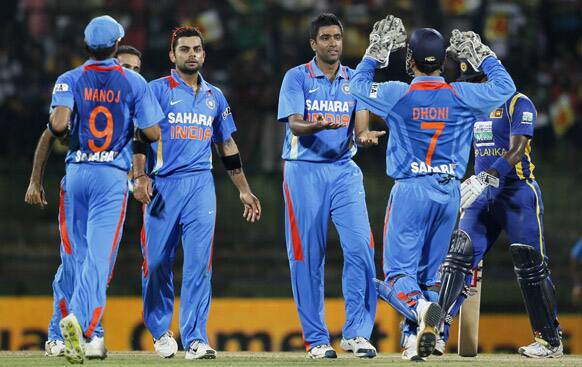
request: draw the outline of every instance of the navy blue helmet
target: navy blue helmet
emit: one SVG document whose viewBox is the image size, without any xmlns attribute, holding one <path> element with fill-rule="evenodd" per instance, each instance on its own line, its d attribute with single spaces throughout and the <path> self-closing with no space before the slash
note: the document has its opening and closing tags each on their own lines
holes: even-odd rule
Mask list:
<svg viewBox="0 0 582 367">
<path fill-rule="evenodd" d="M 421 28 L 414 31 L 411 36 L 408 44 L 407 57 L 407 72 L 412 75 L 413 75 L 410 63 L 410 60 L 414 60 L 417 66 L 425 66 L 428 70 L 433 71 L 441 68 L 444 62 L 446 54 L 446 42 L 441 33 L 434 29 L 430 28 Z"/>
</svg>

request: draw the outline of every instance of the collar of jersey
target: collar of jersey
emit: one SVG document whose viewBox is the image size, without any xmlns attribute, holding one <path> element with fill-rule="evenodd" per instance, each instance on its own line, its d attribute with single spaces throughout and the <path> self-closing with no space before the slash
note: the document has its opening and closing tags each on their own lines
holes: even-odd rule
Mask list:
<svg viewBox="0 0 582 367">
<path fill-rule="evenodd" d="M 84 63 L 85 67 L 87 65 L 99 64 L 97 65 L 105 66 L 120 65 L 119 61 L 115 58 L 108 58 L 110 59 L 100 60 L 89 59 Z"/>
<path fill-rule="evenodd" d="M 322 77 L 326 77 L 324 73 L 322 71 L 318 66 L 316 62 L 316 57 L 314 57 L 310 62 L 312 66 L 316 78 Z M 340 62 L 338 70 L 336 74 L 336 78 L 340 78 L 345 79 L 344 72 L 346 72 L 344 67 Z"/>
<path fill-rule="evenodd" d="M 171 75 L 174 80 L 179 83 L 179 85 L 186 88 L 192 91 L 192 87 L 185 83 L 179 76 L 175 69 L 171 69 Z M 198 74 L 199 81 L 199 85 L 200 87 L 199 92 L 206 92 L 210 90 L 210 89 L 208 85 L 205 81 L 200 72 Z"/>
<path fill-rule="evenodd" d="M 445 81 L 444 77 L 440 76 L 417 76 L 412 80 L 411 84 L 422 82 L 439 82 L 444 83 Z"/>
</svg>

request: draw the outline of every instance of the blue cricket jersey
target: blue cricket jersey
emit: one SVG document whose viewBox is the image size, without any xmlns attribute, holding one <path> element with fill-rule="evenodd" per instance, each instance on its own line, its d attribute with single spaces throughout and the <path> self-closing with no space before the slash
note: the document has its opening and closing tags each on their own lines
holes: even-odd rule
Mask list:
<svg viewBox="0 0 582 367">
<path fill-rule="evenodd" d="M 89 60 L 82 65 L 59 76 L 54 86 L 50 112 L 57 106 L 64 106 L 71 110 L 69 150 L 65 159 L 66 164 L 101 164 L 113 166 L 126 171 L 131 168 L 132 150 L 131 144 L 134 130 L 134 121 L 138 128 L 142 129 L 153 126 L 163 118 L 161 109 L 143 77 L 132 71 L 121 67 L 116 59 L 112 58 L 103 61 Z"/>
<path fill-rule="evenodd" d="M 230 108 L 221 90 L 205 81 L 199 73 L 199 87 L 197 93 L 181 79 L 176 71 L 172 70 L 170 75 L 150 82 L 151 89 L 162 108 L 165 117 L 160 123 L 163 141 L 151 144 L 152 153 L 148 161 L 149 173 L 164 176 L 179 174 L 188 174 L 198 171 L 212 169 L 212 157 L 211 142 L 218 143 L 226 141 L 236 129 Z"/>
<path fill-rule="evenodd" d="M 295 136 L 287 124 L 282 154 L 283 160 L 293 160 L 317 162 L 332 162 L 351 159 L 356 153 L 357 149 L 354 143 L 353 132 L 356 111 L 366 109 L 362 103 L 357 103 L 351 94 L 349 81 L 354 71 L 347 67 L 340 65 L 335 79 L 331 82 L 319 68 L 314 57 L 309 63 L 300 65 L 289 70 L 284 77 L 280 91 L 278 106 L 278 120 L 287 123 L 289 116 L 296 114 L 302 115 L 305 121 L 315 121 L 317 116 L 321 115 L 330 122 L 341 122 L 344 126 L 335 130 L 323 130 L 308 136 Z"/>
<path fill-rule="evenodd" d="M 464 176 L 471 146 L 473 125 L 478 116 L 487 114 L 509 98 L 515 91 L 515 86 L 510 76 L 495 57 L 487 57 L 481 67 L 490 81 L 481 84 L 469 83 L 446 83 L 442 77 L 423 76 L 414 78 L 411 84 L 393 81 L 381 83 L 372 82 L 378 61 L 365 57 L 357 67 L 350 84 L 352 94 L 360 101 L 365 102 L 373 113 L 385 119 L 390 130 L 386 156 L 387 174 L 395 179 L 414 177 L 436 173 L 448 175 L 460 179 Z"/>
<path fill-rule="evenodd" d="M 504 178 L 506 180 L 514 180 L 535 179 L 533 172 L 535 167 L 531 157 L 531 142 L 537 117 L 536 109 L 528 97 L 520 93 L 516 93 L 502 105 L 487 115 L 479 117 L 474 127 L 475 174 L 488 169 L 499 158 L 503 156 L 510 149 L 510 136 L 515 135 L 523 135 L 529 137 L 526 147 L 524 156 Z"/>
</svg>

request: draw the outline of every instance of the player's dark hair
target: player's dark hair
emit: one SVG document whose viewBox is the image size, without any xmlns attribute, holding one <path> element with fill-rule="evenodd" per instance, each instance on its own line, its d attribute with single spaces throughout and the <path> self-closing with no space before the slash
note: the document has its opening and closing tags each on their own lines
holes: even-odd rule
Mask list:
<svg viewBox="0 0 582 367">
<path fill-rule="evenodd" d="M 172 34 L 171 41 L 171 51 L 174 51 L 176 45 L 179 38 L 186 37 L 200 37 L 202 47 L 204 48 L 204 40 L 202 34 L 198 28 L 191 26 L 180 27 L 175 29 Z"/>
<path fill-rule="evenodd" d="M 429 74 L 430 74 L 437 70 L 442 69 L 443 64 L 439 65 L 432 65 L 422 64 L 416 63 L 416 68 L 421 72 L 428 75 Z"/>
<path fill-rule="evenodd" d="M 128 45 L 121 45 L 120 47 L 119 45 L 117 52 L 115 53 L 115 57 L 117 57 L 121 54 L 127 54 L 134 55 L 138 57 L 141 62 L 142 60 L 142 53 L 136 48 L 132 46 Z"/>
<path fill-rule="evenodd" d="M 91 48 L 86 45 L 85 46 L 86 51 L 87 51 L 91 58 L 99 61 L 100 60 L 104 60 L 113 57 L 115 53 L 116 54 L 118 46 L 116 42 L 116 44 L 110 47 L 106 48 L 99 48 L 95 49 Z"/>
<path fill-rule="evenodd" d="M 315 40 L 318 34 L 319 28 L 326 26 L 331 26 L 335 25 L 339 27 L 342 34 L 343 34 L 343 26 L 341 22 L 337 16 L 331 13 L 322 13 L 312 21 L 309 33 L 309 38 Z"/>
</svg>

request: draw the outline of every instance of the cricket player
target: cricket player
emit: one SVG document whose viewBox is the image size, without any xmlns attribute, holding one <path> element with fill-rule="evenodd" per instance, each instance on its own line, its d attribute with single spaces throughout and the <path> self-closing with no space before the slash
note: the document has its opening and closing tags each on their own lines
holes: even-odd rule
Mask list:
<svg viewBox="0 0 582 367">
<path fill-rule="evenodd" d="M 48 339 L 45 343 L 45 356 L 51 357 L 64 356 L 65 345 L 59 327 L 60 320 L 68 314 L 67 305 L 70 304 L 74 283 L 75 262 L 70 254 L 66 251 L 65 246 L 61 237 L 60 251 L 61 255 L 61 264 L 58 269 L 53 282 L 53 314 L 48 329 Z M 25 202 L 44 208 L 47 204 L 43 186 L 44 170 L 55 138 L 47 128 L 40 137 L 34 154 L 33 165 L 30 181 L 25 197 Z M 107 355 L 107 350 L 105 346 L 101 321 L 96 326 L 92 336 L 85 344 L 85 358 L 96 358 L 104 359 Z M 141 52 L 132 46 L 123 45 L 118 48 L 115 56 L 123 67 L 139 72 L 141 68 Z M 62 186 L 64 178 L 61 184 L 60 206 L 60 215 L 64 215 L 64 194 Z"/>
<path fill-rule="evenodd" d="M 115 55 L 122 67 L 129 69 L 137 73 L 140 73 L 142 64 L 142 54 L 139 50 L 134 47 L 130 45 L 120 45 Z"/>
<path fill-rule="evenodd" d="M 437 302 L 440 265 L 445 257 L 459 208 L 459 181 L 464 175 L 470 149 L 472 128 L 477 116 L 488 113 L 514 93 L 515 87 L 512 80 L 492 51 L 472 32 L 453 31 L 450 52 L 470 56 L 472 62 L 481 67 L 489 78 L 487 83 L 480 85 L 464 83 L 447 84 L 441 75 L 445 58 L 446 41 L 437 30 L 422 27 L 411 34 L 407 51 L 407 70 L 414 78 L 411 84 L 394 81 L 375 83 L 373 77 L 377 68 L 387 66 L 391 52 L 405 46 L 406 33 L 400 19 L 389 16 L 375 24 L 370 37 L 370 44 L 350 83 L 351 91 L 358 101 L 363 101 L 371 107 L 371 112 L 384 118 L 390 131 L 386 157 L 387 174 L 395 180 L 388 202 L 385 219 L 383 264 L 385 281 L 378 281 L 378 295 L 388 302 L 407 319 L 402 331 L 403 359 L 421 360 L 432 353 L 436 342 L 436 328 L 441 319 L 441 309 Z"/>
<path fill-rule="evenodd" d="M 216 351 L 208 345 L 206 326 L 211 299 L 212 254 L 216 213 L 216 201 L 212 169 L 211 142 L 215 146 L 232 181 L 237 188 L 244 207 L 243 217 L 252 223 L 260 219 L 261 211 L 260 201 L 253 194 L 246 180 L 237 146 L 231 135 L 236 129 L 230 108 L 221 90 L 204 80 L 200 73 L 205 57 L 203 37 L 196 27 L 180 27 L 173 32 L 170 44 L 169 58 L 175 67 L 168 76 L 153 81 L 149 84 L 165 115 L 161 123 L 162 137 L 159 142 L 134 151 L 134 197 L 145 206 L 141 242 L 143 257 L 142 276 L 143 298 L 143 319 L 154 340 L 154 348 L 161 357 L 170 358 L 177 352 L 177 344 L 170 329 L 174 305 L 174 293 L 172 268 L 180 239 L 182 244 L 184 257 L 180 307 L 180 332 L 187 359 L 216 359 Z M 148 166 L 145 170 L 146 155 Z"/>
<path fill-rule="evenodd" d="M 278 112 L 278 120 L 287 124 L 282 156 L 285 161 L 283 191 L 286 206 L 285 219 L 286 244 L 290 267 L 293 294 L 303 331 L 304 342 L 310 358 L 337 358 L 336 352 L 330 344 L 330 336 L 324 320 L 324 265 L 328 224 L 330 217 L 338 232 L 344 256 L 342 287 L 345 300 L 346 320 L 342 332 L 341 347 L 359 357 L 372 358 L 376 356 L 376 349 L 369 341 L 375 319 L 376 295 L 373 281 L 375 270 L 373 258 L 374 248 L 365 201 L 362 172 L 352 159 L 356 152 L 355 140 L 362 146 L 377 145 L 379 137 L 385 133 L 358 128 L 368 124 L 369 114 L 362 103 L 356 102 L 350 91 L 349 83 L 354 70 L 340 64 L 343 41 L 343 26 L 335 15 L 327 13 L 316 17 L 311 23 L 310 44 L 315 56 L 311 61 L 293 68 L 286 73 L 280 90 Z"/>
<path fill-rule="evenodd" d="M 66 175 L 62 183 L 59 221 L 63 250 L 75 263 L 72 273 L 72 294 L 70 302 L 62 311 L 62 319 L 59 324 L 65 347 L 65 356 L 70 363 L 84 363 L 84 338 L 92 338 L 101 320 L 105 307 L 106 288 L 111 276 L 123 227 L 127 197 L 127 175 L 130 165 L 135 120 L 139 138 L 149 142 L 157 140 L 160 134 L 158 123 L 163 117 L 162 111 L 143 78 L 138 74 L 122 67 L 113 56 L 124 33 L 122 26 L 109 16 L 101 16 L 91 20 L 85 29 L 85 44 L 91 58 L 79 67 L 65 73 L 57 79 L 53 92 L 50 121 L 47 127 L 50 133 L 58 138 L 69 137 L 69 150 L 66 157 Z"/>
<path fill-rule="evenodd" d="M 461 190 L 461 206 L 464 211 L 459 225 L 472 241 L 472 252 L 467 259 L 470 269 L 475 268 L 497 239 L 503 229 L 510 239 L 514 267 L 530 319 L 535 340 L 532 344 L 519 348 L 518 352 L 525 356 L 535 358 L 555 358 L 564 355 L 556 309 L 555 291 L 549 275 L 548 258 L 544 240 L 542 219 L 544 208 L 540 189 L 535 179 L 531 148 L 537 113 L 532 101 L 526 95 L 517 92 L 488 114 L 479 117 L 474 126 L 475 175 L 485 172 L 499 179 L 499 187 L 486 187 L 474 175 L 463 182 Z M 480 69 L 475 69 L 465 60 L 460 60 L 460 80 L 476 83 L 487 82 L 487 77 Z M 457 314 L 465 296 L 460 294 L 449 312 L 448 322 Z M 446 322 L 443 343 L 439 343 L 439 352 L 444 352 L 444 343 L 448 338 L 448 326 Z M 449 293 L 448 286 L 455 287 L 452 283 L 443 282 L 443 292 Z M 471 281 L 468 275 L 467 284 Z"/>
</svg>

